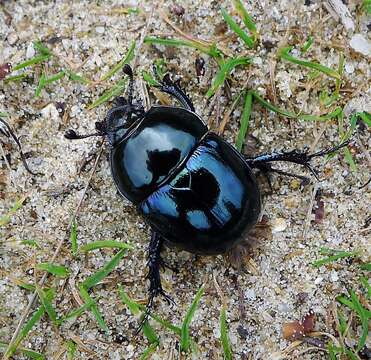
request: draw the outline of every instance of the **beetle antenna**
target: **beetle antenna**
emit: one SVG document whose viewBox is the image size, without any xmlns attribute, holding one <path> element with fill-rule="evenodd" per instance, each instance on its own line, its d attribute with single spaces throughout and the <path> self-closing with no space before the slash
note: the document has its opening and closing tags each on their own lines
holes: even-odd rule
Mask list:
<svg viewBox="0 0 371 360">
<path fill-rule="evenodd" d="M 129 64 L 125 64 L 123 68 L 123 72 L 127 75 L 129 76 L 129 80 L 128 95 L 128 102 L 131 106 L 132 104 L 133 99 L 134 81 L 134 77 L 132 69 L 130 65 Z"/>
</svg>

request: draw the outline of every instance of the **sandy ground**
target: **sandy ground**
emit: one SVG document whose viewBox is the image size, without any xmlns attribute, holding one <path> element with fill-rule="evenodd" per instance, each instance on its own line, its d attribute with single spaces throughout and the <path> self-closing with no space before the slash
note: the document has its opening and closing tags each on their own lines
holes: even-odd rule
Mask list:
<svg viewBox="0 0 371 360">
<path fill-rule="evenodd" d="M 205 292 L 191 326 L 200 354 L 195 358 L 222 359 L 218 319 L 222 305 L 213 282 L 214 276 L 223 291 L 227 303 L 230 341 L 236 359 L 279 359 L 279 353 L 290 344 L 282 338 L 281 329 L 284 322 L 301 318 L 309 309 L 313 309 L 317 317 L 316 329 L 335 334 L 329 323 L 329 308 L 336 295 L 359 287 L 357 267 L 346 261 L 317 269 L 310 264 L 319 257 L 318 248 L 323 246 L 346 250 L 360 250 L 363 261 L 367 261 L 371 233 L 363 228 L 370 211 L 370 187 L 359 189 L 369 178 L 369 131 L 359 132 L 351 149 L 359 170 L 352 174 L 342 154 L 330 160 L 320 159 L 315 163 L 324 179 L 321 183 L 300 188 L 291 179 L 273 178 L 274 193 L 264 199 L 264 214 L 268 220 L 271 234 L 251 251 L 244 270 L 239 274 L 224 257 L 196 257 L 184 252 L 166 250 L 163 257 L 181 271 L 177 274 L 168 269 L 162 273 L 164 286 L 177 303 L 171 309 L 161 299 L 156 302 L 156 313 L 174 323 L 180 323 L 198 288 L 205 282 Z M 169 0 L 155 8 L 151 19 L 151 2 L 146 2 L 32 1 L 0 1 L 0 62 L 16 64 L 34 55 L 33 41 L 40 39 L 57 55 L 48 62 L 45 69 L 50 76 L 68 65 L 90 79 L 97 80 L 124 56 L 132 40 L 138 40 L 145 29 L 148 35 L 177 35 L 161 16 L 161 11 L 166 13 L 173 24 L 192 36 L 213 40 L 233 54 L 254 56 L 253 65 L 235 70 L 230 81 L 232 96 L 247 86 L 286 109 L 316 114 L 330 111 L 319 105 L 318 97 L 322 88 L 334 88 L 334 81 L 323 76 L 316 82 L 307 79 L 308 70 L 276 58 L 277 49 L 287 44 L 300 46 L 310 34 L 314 37 L 314 45 L 305 56 L 336 69 L 340 50 L 345 55 L 345 67 L 342 98 L 338 104 L 345 107 L 345 124 L 349 123 L 349 113 L 370 109 L 370 58 L 352 49 L 349 44 L 353 34 L 358 33 L 366 37 L 370 22 L 355 1 L 346 1 L 356 28 L 347 31 L 341 21 L 335 18 L 318 2 L 260 0 L 246 5 L 256 23 L 261 36 L 257 49 L 249 50 L 229 31 L 226 35 L 219 9 L 222 4 L 232 13 L 232 6 L 226 2 L 183 1 L 184 15 L 178 18 Z M 29 77 L 20 83 L 0 83 L 0 110 L 10 114 L 9 122 L 21 138 L 31 168 L 44 174 L 34 177 L 26 172 L 15 149 L 8 146 L 4 150 L 11 153 L 11 172 L 2 159 L 0 163 L 0 212 L 5 213 L 19 198 L 26 197 L 24 204 L 11 218 L 10 223 L 0 228 L 0 341 L 9 342 L 30 300 L 31 293 L 15 285 L 16 278 L 33 283 L 41 278 L 42 272 L 33 270 L 36 263 L 50 261 L 58 245 L 63 244 L 55 260 L 73 271 L 68 279 L 47 278 L 46 285 L 56 287 L 57 295 L 54 304 L 58 314 L 64 314 L 78 307 L 77 285 L 105 264 L 115 253 L 111 250 L 94 251 L 76 258 L 71 256 L 68 225 L 86 186 L 100 146 L 100 140 L 93 138 L 73 143 L 63 138 L 65 129 L 72 127 L 82 132 L 93 130 L 94 122 L 103 118 L 109 107 L 108 103 L 92 110 L 86 108 L 110 86 L 110 81 L 88 86 L 64 79 L 47 87 L 37 99 L 34 95 L 42 66 L 27 70 Z M 21 345 L 44 353 L 48 359 L 66 358 L 66 342 L 70 339 L 79 342 L 76 359 L 138 359 L 148 344 L 142 336 L 133 336 L 138 321 L 119 300 L 117 286 L 119 282 L 133 299 L 146 299 L 146 250 L 150 230 L 129 202 L 120 198 L 112 181 L 104 149 L 77 216 L 79 245 L 105 239 L 128 241 L 136 245 L 108 277 L 91 291 L 110 330 L 109 334 L 103 333 L 89 311 L 57 328 L 44 315 Z M 231 104 L 223 90 L 215 103 L 207 102 L 205 94 L 217 69 L 215 63 L 204 55 L 206 72 L 198 84 L 194 64 L 197 51 L 188 48 L 173 49 L 143 44 L 136 54 L 136 78 L 157 59 L 165 56 L 169 69 L 182 77 L 184 87 L 194 100 L 197 113 L 213 123 L 214 130 Z M 256 105 L 252 114 L 251 133 L 260 140 L 260 151 L 300 148 L 309 145 L 318 150 L 338 141 L 337 122 L 331 121 L 320 123 L 289 120 L 266 111 Z M 177 353 L 179 339 L 156 325 L 162 342 L 152 359 L 187 358 Z M 322 222 L 314 224 L 310 206 L 316 188 L 321 189 L 325 212 Z M 242 108 L 239 104 L 226 126 L 224 137 L 233 143 L 238 130 Z M 303 344 L 285 358 L 325 359 L 326 353 L 315 350 L 299 355 L 307 346 Z M 37 240 L 41 249 L 20 244 L 22 240 Z M 122 8 L 139 7 L 140 13 L 124 14 Z M 36 299 L 30 313 L 39 305 Z M 150 91 L 151 102 L 157 100 Z"/>
</svg>

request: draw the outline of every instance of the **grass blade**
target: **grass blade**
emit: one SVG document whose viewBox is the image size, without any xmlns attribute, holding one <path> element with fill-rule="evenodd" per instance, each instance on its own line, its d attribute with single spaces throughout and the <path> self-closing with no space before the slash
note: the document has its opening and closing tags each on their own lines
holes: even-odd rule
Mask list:
<svg viewBox="0 0 371 360">
<path fill-rule="evenodd" d="M 124 65 L 130 63 L 130 62 L 134 57 L 134 52 L 136 44 L 136 43 L 137 42 L 133 41 L 130 46 L 128 51 L 124 58 L 120 61 L 111 69 L 104 75 L 102 77 L 100 80 L 100 81 L 104 81 L 109 79 L 116 73 L 123 68 Z"/>
<path fill-rule="evenodd" d="M 119 96 L 124 90 L 126 85 L 127 79 L 125 78 L 121 79 L 114 85 L 109 89 L 102 94 L 99 98 L 88 107 L 88 110 L 92 109 L 106 102 L 112 98 L 113 97 Z"/>
<path fill-rule="evenodd" d="M 371 263 L 365 263 L 360 265 L 360 269 L 368 271 L 371 271 Z"/>
<path fill-rule="evenodd" d="M 112 240 L 104 240 L 100 241 L 97 241 L 89 243 L 80 247 L 80 251 L 83 252 L 87 252 L 98 249 L 107 248 L 111 248 L 128 249 L 132 250 L 133 248 L 134 247 L 129 244 Z"/>
<path fill-rule="evenodd" d="M 363 307 L 354 291 L 350 289 L 350 294 L 352 302 L 354 305 L 355 310 L 359 317 L 360 317 L 362 326 L 362 334 L 358 342 L 358 344 L 356 352 L 360 351 L 364 346 L 365 345 L 368 334 L 368 321 L 370 317 L 366 309 Z"/>
<path fill-rule="evenodd" d="M 33 44 L 34 49 L 40 53 L 42 55 L 51 56 L 53 55 L 52 51 L 48 48 L 40 41 L 35 41 Z"/>
<path fill-rule="evenodd" d="M 41 305 L 33 314 L 29 320 L 24 326 L 21 330 L 19 334 L 10 348 L 8 346 L 8 348 L 4 354 L 5 358 L 10 358 L 16 351 L 19 345 L 32 329 L 34 326 L 41 318 L 44 314 L 45 313 L 45 309 L 43 305 Z M 52 300 L 53 296 L 53 292 L 51 291 L 47 291 L 46 294 L 46 298 L 50 301 Z"/>
<path fill-rule="evenodd" d="M 303 45 L 301 49 L 301 53 L 303 54 L 307 52 L 313 43 L 313 36 L 308 36 L 307 40 L 306 41 Z"/>
<path fill-rule="evenodd" d="M 156 86 L 154 87 L 161 86 L 161 85 L 151 74 L 145 71 L 142 71 L 142 76 L 145 81 L 151 86 Z"/>
<path fill-rule="evenodd" d="M 183 322 L 181 330 L 181 339 L 180 344 L 182 351 L 188 351 L 190 346 L 190 340 L 189 327 L 195 312 L 199 304 L 201 298 L 204 292 L 204 287 L 202 286 L 198 291 L 183 321 Z"/>
<path fill-rule="evenodd" d="M 23 348 L 19 348 L 18 351 L 19 352 L 25 355 L 29 358 L 35 360 L 42 360 L 46 359 L 44 355 L 40 353 L 29 349 Z M 4 342 L 0 341 L 0 352 L 2 349 L 6 349 L 8 346 L 8 344 Z"/>
<path fill-rule="evenodd" d="M 28 76 L 24 73 L 16 75 L 13 76 L 10 76 L 6 77 L 3 81 L 5 82 L 3 83 L 15 82 L 19 82 Z"/>
<path fill-rule="evenodd" d="M 27 199 L 28 195 L 26 195 L 15 202 L 11 209 L 4 215 L 0 217 L 0 227 L 5 225 L 9 223 L 11 220 L 12 214 L 13 216 L 16 212 L 16 211 L 20 209 L 25 201 Z"/>
<path fill-rule="evenodd" d="M 89 304 L 89 307 L 91 311 L 96 319 L 99 325 L 105 332 L 109 332 L 109 330 L 102 316 L 99 311 L 96 303 L 94 299 L 90 297 L 90 296 L 87 290 L 82 286 L 79 287 L 79 292 L 81 297 L 85 302 Z"/>
<path fill-rule="evenodd" d="M 220 327 L 221 341 L 224 355 L 224 359 L 228 360 L 232 360 L 232 352 L 230 343 L 228 335 L 228 331 L 226 319 L 226 311 L 225 306 L 222 306 L 222 308 L 220 316 Z"/>
<path fill-rule="evenodd" d="M 68 340 L 67 343 L 67 360 L 72 360 L 74 359 L 77 347 L 76 343 L 74 341 L 70 340 Z"/>
<path fill-rule="evenodd" d="M 95 303 L 93 299 L 91 302 L 85 302 L 83 305 L 76 309 L 72 311 L 66 315 L 59 319 L 57 319 L 57 324 L 59 325 L 68 320 L 74 319 L 79 317 Z"/>
<path fill-rule="evenodd" d="M 58 73 L 47 78 L 45 74 L 42 74 L 39 80 L 39 82 L 36 90 L 35 91 L 35 97 L 39 97 L 41 93 L 42 89 L 44 89 L 46 85 L 50 84 L 61 79 L 65 76 L 65 71 L 60 71 Z"/>
<path fill-rule="evenodd" d="M 147 43 L 167 46 L 180 47 L 184 46 L 194 48 L 201 52 L 213 57 L 217 59 L 221 58 L 222 54 L 215 44 L 209 45 L 203 44 L 199 41 L 195 41 L 179 39 L 168 39 L 153 37 L 145 37 L 144 42 Z"/>
<path fill-rule="evenodd" d="M 145 360 L 149 359 L 150 355 L 151 355 L 156 351 L 158 344 L 156 343 L 152 343 L 143 353 L 140 357 L 139 359 L 141 360 Z"/>
<path fill-rule="evenodd" d="M 119 295 L 122 301 L 129 309 L 131 313 L 135 316 L 139 316 L 142 312 L 142 310 L 140 306 L 127 295 L 120 284 L 118 285 Z M 155 345 L 156 345 L 155 349 L 159 343 L 159 338 L 156 333 L 152 326 L 147 322 L 146 321 L 143 325 L 142 330 L 145 336 L 148 340 L 150 344 Z"/>
<path fill-rule="evenodd" d="M 276 113 L 284 116 L 290 118 L 294 118 L 299 120 L 310 121 L 326 121 L 333 118 L 337 117 L 342 111 L 343 110 L 339 107 L 330 113 L 321 116 L 317 115 L 301 114 L 297 114 L 284 110 L 281 109 L 275 106 L 261 97 L 259 94 L 254 91 L 249 90 L 253 95 L 254 99 L 256 99 L 261 105 L 270 110 Z"/>
<path fill-rule="evenodd" d="M 340 74 L 336 71 L 332 69 L 317 63 L 309 61 L 302 60 L 295 57 L 289 54 L 293 47 L 287 47 L 280 49 L 278 52 L 278 57 L 282 58 L 290 62 L 313 69 L 317 70 L 331 77 L 336 79 L 340 79 L 341 78 Z"/>
<path fill-rule="evenodd" d="M 250 63 L 250 58 L 242 57 L 240 58 L 233 58 L 230 60 L 224 63 L 218 72 L 213 80 L 212 85 L 206 94 L 207 97 L 209 98 L 215 94 L 215 93 L 218 89 L 224 82 L 226 78 L 230 75 L 231 71 L 236 67 L 242 65 L 246 65 Z"/>
<path fill-rule="evenodd" d="M 55 325 L 57 325 L 57 314 L 51 302 L 51 299 L 50 301 L 41 287 L 36 286 L 36 291 L 39 297 L 41 303 L 44 307 L 50 318 Z M 55 294 L 55 293 L 53 289 L 49 290 L 52 292 L 53 298 Z"/>
<path fill-rule="evenodd" d="M 312 263 L 313 266 L 317 268 L 329 263 L 336 261 L 340 259 L 359 256 L 359 252 L 351 252 L 334 250 L 326 248 L 323 248 L 319 250 L 321 254 L 331 254 L 331 255 L 325 258 L 316 261 Z"/>
<path fill-rule="evenodd" d="M 245 95 L 245 100 L 243 112 L 241 118 L 240 124 L 240 128 L 239 132 L 237 136 L 236 145 L 237 150 L 241 152 L 243 144 L 244 143 L 249 126 L 250 116 L 252 108 L 252 93 L 248 91 Z"/>
<path fill-rule="evenodd" d="M 121 249 L 116 255 L 99 270 L 95 273 L 83 281 L 82 285 L 85 289 L 89 290 L 92 287 L 96 285 L 101 281 L 118 265 L 120 261 L 124 256 L 126 252 L 126 249 Z"/>
<path fill-rule="evenodd" d="M 58 277 L 68 277 L 70 273 L 70 270 L 66 267 L 61 265 L 50 263 L 40 263 L 36 265 L 36 268 L 39 270 L 43 270 L 49 272 L 49 273 Z"/>
<path fill-rule="evenodd" d="M 71 226 L 70 238 L 71 246 L 71 250 L 72 254 L 74 257 L 77 256 L 78 252 L 77 233 L 77 225 L 76 220 L 77 219 L 73 218 Z"/>
<path fill-rule="evenodd" d="M 21 243 L 23 245 L 25 245 L 37 248 L 37 249 L 41 249 L 41 248 L 37 241 L 33 240 L 22 240 Z"/>
<path fill-rule="evenodd" d="M 371 114 L 370 114 L 366 112 L 361 112 L 356 114 L 364 121 L 367 126 L 371 127 Z"/>
<path fill-rule="evenodd" d="M 221 8 L 221 12 L 223 17 L 225 21 L 231 29 L 232 31 L 236 33 L 249 48 L 253 48 L 254 47 L 254 43 L 253 39 L 242 30 L 239 26 L 227 12 L 224 8 Z"/>
<path fill-rule="evenodd" d="M 254 43 L 256 40 L 258 35 L 257 31 L 256 26 L 252 18 L 248 13 L 242 2 L 239 0 L 233 0 L 233 3 L 235 8 L 239 15 L 242 19 L 245 25 L 254 36 Z"/>
<path fill-rule="evenodd" d="M 12 71 L 20 70 L 21 69 L 38 64 L 43 62 L 49 59 L 49 56 L 47 55 L 38 55 L 34 57 L 19 64 L 14 66 L 12 69 Z"/>
<path fill-rule="evenodd" d="M 88 80 L 84 77 L 73 72 L 69 70 L 65 70 L 66 74 L 71 81 L 75 81 L 80 83 L 85 84 L 89 83 L 89 80 Z"/>
</svg>

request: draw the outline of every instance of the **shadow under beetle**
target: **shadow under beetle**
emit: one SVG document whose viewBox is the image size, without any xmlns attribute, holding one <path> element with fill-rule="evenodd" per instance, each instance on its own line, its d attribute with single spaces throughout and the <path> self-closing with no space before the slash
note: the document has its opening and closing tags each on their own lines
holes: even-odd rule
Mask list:
<svg viewBox="0 0 371 360">
<path fill-rule="evenodd" d="M 275 152 L 254 157 L 245 157 L 232 146 L 217 135 L 209 131 L 202 119 L 196 114 L 192 102 L 181 88 L 178 82 L 173 82 L 167 74 L 160 83 L 159 89 L 177 99 L 183 107 L 153 106 L 147 111 L 139 103 L 133 103 L 133 73 L 130 65 L 125 65 L 123 70 L 130 78 L 127 99 L 118 97 L 114 106 L 108 113 L 104 121 L 96 123 L 96 134 L 80 135 L 73 130 L 68 130 L 64 136 L 69 139 L 80 139 L 92 136 L 106 136 L 110 146 L 109 160 L 113 179 L 120 194 L 132 202 L 152 229 L 148 252 L 148 260 L 149 298 L 143 323 L 149 317 L 155 296 L 162 295 L 169 303 L 173 300 L 161 289 L 160 268 L 164 264 L 160 254 L 163 244 L 201 255 L 212 255 L 223 254 L 238 245 L 257 222 L 261 209 L 261 203 L 259 187 L 252 169 L 257 168 L 265 173 L 274 172 L 305 179 L 305 177 L 284 172 L 271 167 L 270 163 L 276 161 L 285 161 L 302 165 L 308 169 L 317 177 L 316 171 L 311 167 L 310 162 L 313 158 L 331 153 L 346 145 L 346 143 L 312 154 L 295 150 L 288 152 Z"/>
</svg>

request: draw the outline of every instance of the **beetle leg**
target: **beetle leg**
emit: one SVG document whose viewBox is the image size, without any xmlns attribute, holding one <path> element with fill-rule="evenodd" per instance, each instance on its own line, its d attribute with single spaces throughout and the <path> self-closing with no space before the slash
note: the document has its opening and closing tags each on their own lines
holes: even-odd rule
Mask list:
<svg viewBox="0 0 371 360">
<path fill-rule="evenodd" d="M 147 263 L 148 269 L 148 273 L 147 277 L 150 281 L 149 292 L 149 297 L 145 312 L 141 322 L 140 329 L 148 319 L 154 304 L 154 300 L 158 295 L 162 295 L 165 299 L 169 305 L 174 303 L 173 299 L 168 295 L 164 291 L 161 284 L 160 272 L 160 268 L 163 263 L 160 253 L 162 248 L 163 242 L 163 238 L 157 233 L 153 231 L 152 233 L 150 242 L 148 250 L 148 259 Z"/>
<path fill-rule="evenodd" d="M 270 164 L 268 163 L 262 163 L 255 165 L 255 167 L 260 170 L 262 174 L 266 177 L 270 189 L 272 192 L 272 187 L 271 180 L 269 176 L 270 173 L 276 173 L 285 176 L 296 178 L 301 180 L 301 185 L 305 185 L 309 183 L 309 179 L 308 177 L 283 171 L 279 169 L 272 168 Z"/>
<path fill-rule="evenodd" d="M 295 163 L 301 165 L 305 167 L 314 175 L 317 180 L 319 180 L 317 171 L 313 169 L 310 163 L 312 159 L 316 157 L 320 157 L 325 155 L 330 154 L 348 145 L 350 141 L 350 139 L 336 146 L 323 150 L 317 152 L 312 154 L 308 154 L 308 152 L 295 150 L 288 152 L 276 152 L 269 154 L 265 154 L 250 158 L 245 158 L 248 164 L 252 168 L 260 168 L 264 167 L 267 163 L 275 161 L 282 161 Z M 285 173 L 280 170 L 269 168 L 273 171 L 277 172 L 281 172 L 281 174 L 303 178 L 299 175 Z"/>
<path fill-rule="evenodd" d="M 195 112 L 195 109 L 193 104 L 191 100 L 180 86 L 180 81 L 173 82 L 171 79 L 169 74 L 166 74 L 160 82 L 160 84 L 159 88 L 161 91 L 166 93 L 176 98 L 181 104 L 184 108 L 193 112 Z M 156 71 L 154 68 L 154 72 Z"/>
</svg>

